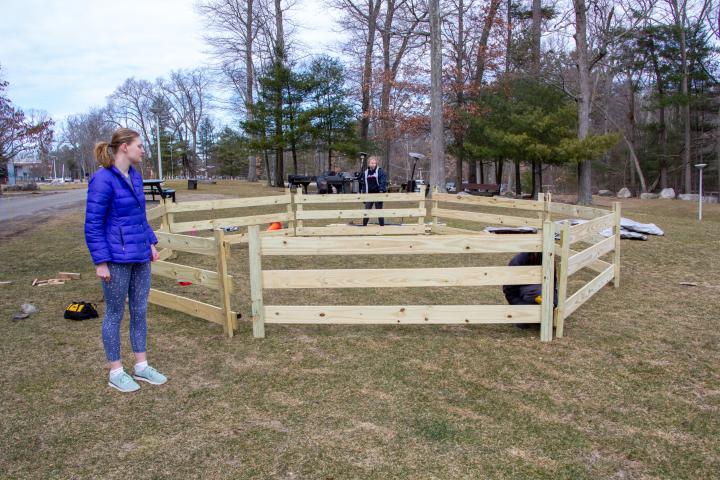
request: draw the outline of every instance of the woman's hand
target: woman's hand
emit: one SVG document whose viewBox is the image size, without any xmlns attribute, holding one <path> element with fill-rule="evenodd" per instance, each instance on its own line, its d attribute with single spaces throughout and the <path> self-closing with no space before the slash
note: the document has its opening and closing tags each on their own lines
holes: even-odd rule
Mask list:
<svg viewBox="0 0 720 480">
<path fill-rule="evenodd" d="M 104 262 L 97 265 L 96 266 L 96 275 L 104 281 L 106 282 L 110 282 L 111 281 L 111 277 L 109 269 L 107 263 Z"/>
<path fill-rule="evenodd" d="M 151 245 L 152 260 L 153 262 L 158 261 L 160 257 L 158 253 L 154 244 Z"/>
</svg>

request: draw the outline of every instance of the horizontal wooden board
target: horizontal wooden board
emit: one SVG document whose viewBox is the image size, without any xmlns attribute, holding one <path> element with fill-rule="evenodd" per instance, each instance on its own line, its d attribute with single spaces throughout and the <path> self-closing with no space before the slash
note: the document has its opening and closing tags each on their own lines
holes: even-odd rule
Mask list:
<svg viewBox="0 0 720 480">
<path fill-rule="evenodd" d="M 241 244 L 248 243 L 247 233 L 236 233 L 234 234 L 230 233 L 225 235 L 225 242 L 230 245 Z M 292 235 L 293 233 L 293 229 L 279 229 L 281 230 L 264 231 L 259 234 L 262 236 L 280 236 L 280 237 Z"/>
<path fill-rule="evenodd" d="M 459 234 L 482 235 L 491 235 L 490 233 L 480 230 L 474 230 L 458 228 L 454 227 L 450 227 L 444 224 L 437 224 L 439 225 L 431 224 L 431 232 L 435 234 Z"/>
<path fill-rule="evenodd" d="M 394 288 L 417 287 L 443 287 L 539 284 L 542 279 L 541 266 L 504 266 L 498 267 L 425 268 L 403 269 L 335 269 L 313 270 L 263 270 L 263 287 L 270 289 L 288 289 L 311 288 L 327 289 L 340 288 Z"/>
<path fill-rule="evenodd" d="M 611 211 L 597 208 L 553 202 L 549 203 L 549 211 L 554 214 L 558 214 L 563 218 L 569 218 L 592 219 L 612 213 Z"/>
<path fill-rule="evenodd" d="M 432 193 L 432 200 L 436 201 L 467 205 L 474 205 L 491 207 L 506 208 L 521 210 L 538 211 L 543 211 L 544 207 L 544 203 L 539 201 L 507 198 L 503 197 L 489 197 L 469 195 L 464 195 L 441 193 Z"/>
<path fill-rule="evenodd" d="M 530 305 L 513 306 L 507 305 L 481 305 L 381 306 L 264 306 L 265 323 L 290 324 L 480 324 L 503 323 L 540 323 L 540 305 Z"/>
<path fill-rule="evenodd" d="M 223 325 L 225 321 L 225 317 L 221 308 L 201 302 L 180 296 L 161 291 L 151 288 L 148 300 L 150 303 L 174 310 L 218 324 Z M 236 316 L 235 311 L 232 316 Z"/>
<path fill-rule="evenodd" d="M 570 244 L 585 240 L 589 237 L 597 235 L 604 230 L 614 226 L 615 221 L 613 212 L 607 215 L 599 217 L 582 224 L 571 226 L 569 230 L 570 236 Z"/>
<path fill-rule="evenodd" d="M 615 235 L 604 239 L 600 242 L 570 257 L 568 261 L 568 275 L 572 275 L 581 269 L 586 267 L 592 264 L 604 255 L 612 251 L 615 245 Z"/>
<path fill-rule="evenodd" d="M 219 276 L 217 272 L 173 263 L 164 261 L 155 261 L 151 266 L 153 274 L 178 281 L 188 282 L 214 289 L 219 289 Z"/>
<path fill-rule="evenodd" d="M 417 203 L 425 200 L 424 194 L 418 193 L 370 193 L 368 194 L 322 194 L 316 195 L 296 194 L 294 200 L 296 204 L 307 204 L 305 205 L 325 204 L 329 205 L 341 203 L 385 202 L 410 202 Z"/>
<path fill-rule="evenodd" d="M 542 240 L 540 234 L 501 235 L 440 235 L 388 236 L 356 237 L 352 236 L 330 237 L 265 237 L 261 238 L 263 255 L 352 255 L 417 254 L 451 254 L 536 252 L 541 250 Z"/>
<path fill-rule="evenodd" d="M 173 255 L 173 254 L 172 250 L 168 248 L 165 248 L 158 251 L 159 256 L 159 260 L 166 260 Z"/>
<path fill-rule="evenodd" d="M 411 224 L 405 225 L 389 225 L 381 227 L 376 225 L 360 226 L 352 226 L 348 225 L 336 226 L 314 227 L 297 227 L 296 232 L 297 236 L 332 236 L 355 235 L 361 236 L 368 235 L 415 235 L 425 233 L 426 229 L 425 225 Z"/>
<path fill-rule="evenodd" d="M 614 273 L 614 264 L 609 267 L 568 298 L 565 303 L 565 319 L 569 316 L 596 293 L 604 286 L 613 279 Z"/>
<path fill-rule="evenodd" d="M 148 221 L 151 221 L 158 218 L 162 217 L 166 212 L 166 207 L 163 205 L 161 205 L 150 209 L 146 211 L 146 217 Z"/>
<path fill-rule="evenodd" d="M 155 233 L 158 240 L 158 247 L 163 248 L 168 248 L 173 250 L 210 256 L 217 256 L 217 251 L 214 239 L 188 235 L 174 234 L 157 231 Z"/>
<path fill-rule="evenodd" d="M 543 222 L 537 218 L 531 218 L 511 216 L 466 211 L 452 210 L 437 208 L 433 208 L 431 214 L 438 217 L 477 222 L 492 225 L 515 226 L 527 226 L 541 228 Z"/>
<path fill-rule="evenodd" d="M 405 209 L 359 209 L 337 210 L 304 210 L 296 211 L 296 220 L 327 219 L 346 219 L 377 218 L 382 217 L 387 218 L 412 217 L 425 217 L 426 213 L 425 208 L 409 208 Z"/>
<path fill-rule="evenodd" d="M 196 212 L 203 211 L 263 206 L 280 205 L 285 205 L 291 203 L 291 195 L 276 195 L 271 196 L 240 198 L 200 201 L 193 201 L 174 203 L 168 203 L 168 213 Z"/>
<path fill-rule="evenodd" d="M 188 222 L 173 223 L 171 229 L 175 232 L 201 231 L 230 226 L 235 226 L 239 227 L 251 225 L 258 225 L 269 224 L 275 222 L 283 222 L 291 220 L 291 215 L 287 212 L 274 213 L 241 217 L 225 218 L 204 220 L 200 220 Z"/>
</svg>

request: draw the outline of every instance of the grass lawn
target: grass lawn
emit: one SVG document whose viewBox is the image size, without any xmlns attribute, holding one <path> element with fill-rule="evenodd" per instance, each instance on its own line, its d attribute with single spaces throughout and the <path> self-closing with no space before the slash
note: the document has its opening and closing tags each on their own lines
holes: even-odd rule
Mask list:
<svg viewBox="0 0 720 480">
<path fill-rule="evenodd" d="M 266 326 L 266 340 L 251 337 L 246 248 L 234 246 L 229 270 L 235 275 L 234 305 L 244 316 L 238 336 L 228 341 L 219 326 L 155 306 L 149 308 L 149 358 L 171 381 L 161 388 L 143 384 L 140 392 L 123 395 L 107 387 L 99 320 L 73 322 L 61 318 L 65 304 L 74 300 L 99 301 L 102 293 L 82 237 L 83 215 L 64 215 L 0 243 L 0 279 L 14 282 L 0 288 L 0 478 L 145 478 L 412 479 L 541 478 L 552 479 L 717 478 L 720 471 L 720 272 L 720 206 L 706 205 L 702 224 L 694 218 L 696 205 L 688 202 L 623 200 L 623 214 L 637 221 L 657 223 L 667 234 L 644 242 L 622 241 L 622 287 L 606 287 L 566 321 L 566 338 L 541 344 L 537 331 L 505 326 Z M 353 304 L 502 303 L 500 287 L 428 289 L 266 291 L 266 304 Z M 327 268 L 478 265 L 508 261 L 509 256 L 358 257 L 321 257 Z M 183 202 L 197 193 L 251 196 L 278 193 L 262 185 L 223 181 L 188 192 L 183 182 L 168 182 Z M 154 286 L 217 304 L 217 293 L 154 278 Z M 52 278 L 59 271 L 81 272 L 84 279 L 59 286 L 31 287 L 32 278 Z M 273 258 L 265 268 L 314 268 L 302 259 Z M 16 323 L 9 319 L 26 300 L 37 305 L 41 312 Z M 212 261 L 180 253 L 177 262 L 210 266 Z M 133 364 L 124 320 L 123 356 L 126 368 Z"/>
</svg>

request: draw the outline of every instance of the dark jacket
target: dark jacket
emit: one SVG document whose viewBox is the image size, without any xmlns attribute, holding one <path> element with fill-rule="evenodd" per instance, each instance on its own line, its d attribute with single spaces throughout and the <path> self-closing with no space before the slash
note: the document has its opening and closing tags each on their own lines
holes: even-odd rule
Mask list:
<svg viewBox="0 0 720 480">
<path fill-rule="evenodd" d="M 91 178 L 88 189 L 85 224 L 85 239 L 93 261 L 96 265 L 104 262 L 123 263 L 140 263 L 150 261 L 152 256 L 150 245 L 157 243 L 157 239 L 146 218 L 142 176 L 131 165 L 129 173 L 133 188 L 114 164 L 111 168 L 101 168 Z"/>
<path fill-rule="evenodd" d="M 374 193 L 387 192 L 387 178 L 385 173 L 383 169 L 379 167 L 376 167 L 377 171 L 377 191 L 374 187 L 374 183 L 371 178 L 368 182 L 368 176 L 370 169 L 368 168 L 364 170 L 359 180 L 360 184 L 360 189 L 361 193 Z"/>
<path fill-rule="evenodd" d="M 530 284 L 528 285 L 507 285 L 503 286 L 503 292 L 509 304 L 514 305 L 536 305 L 535 298 L 543 293 L 541 284 Z M 542 265 L 542 255 L 538 253 L 534 254 L 523 252 L 513 257 L 508 266 L 517 266 Z M 554 292 L 554 306 L 557 307 L 557 286 L 555 281 Z"/>
</svg>

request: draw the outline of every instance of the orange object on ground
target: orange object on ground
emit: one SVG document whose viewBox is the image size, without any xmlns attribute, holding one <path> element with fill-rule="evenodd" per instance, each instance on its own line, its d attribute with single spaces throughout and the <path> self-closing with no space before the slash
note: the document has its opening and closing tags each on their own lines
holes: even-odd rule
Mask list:
<svg viewBox="0 0 720 480">
<path fill-rule="evenodd" d="M 282 229 L 282 224 L 279 222 L 274 222 L 270 224 L 267 230 L 267 231 L 271 231 L 278 230 Z"/>
</svg>

